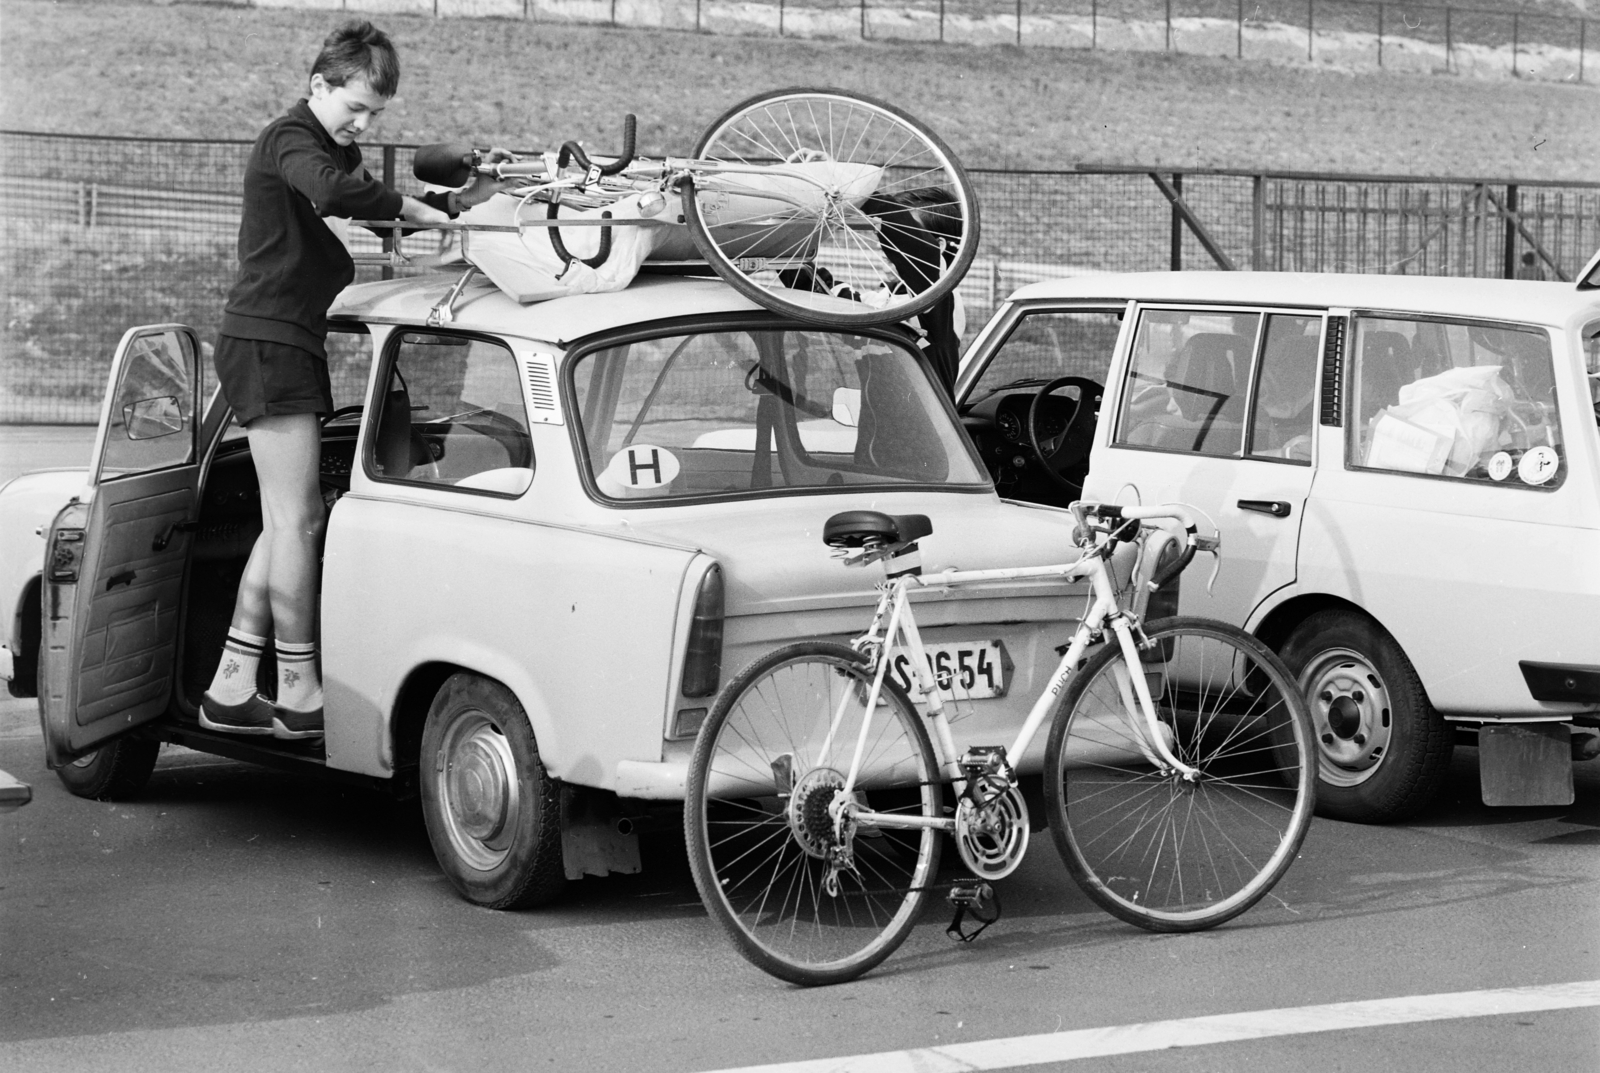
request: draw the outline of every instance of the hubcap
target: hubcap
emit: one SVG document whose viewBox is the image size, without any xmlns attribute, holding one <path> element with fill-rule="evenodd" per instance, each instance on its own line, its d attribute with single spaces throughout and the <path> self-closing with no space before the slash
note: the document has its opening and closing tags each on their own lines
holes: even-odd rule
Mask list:
<svg viewBox="0 0 1600 1073">
<path fill-rule="evenodd" d="M 1299 681 L 1311 708 L 1319 747 L 1319 774 L 1323 781 L 1338 786 L 1355 786 L 1373 776 L 1390 749 L 1393 716 L 1390 698 L 1383 679 L 1365 656 L 1355 651 L 1341 648 L 1320 652 L 1303 671 Z"/>
<path fill-rule="evenodd" d="M 441 749 L 435 778 L 449 839 L 462 859 L 473 868 L 490 870 L 505 860 L 515 836 L 522 806 L 521 784 L 514 752 L 498 726 L 483 712 L 469 712 L 454 723 Z"/>
</svg>

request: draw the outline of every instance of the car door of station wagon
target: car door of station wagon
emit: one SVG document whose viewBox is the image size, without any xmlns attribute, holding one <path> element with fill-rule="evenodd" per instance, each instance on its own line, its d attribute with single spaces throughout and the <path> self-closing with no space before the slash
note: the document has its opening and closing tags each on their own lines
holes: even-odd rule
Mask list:
<svg viewBox="0 0 1600 1073">
<path fill-rule="evenodd" d="M 1130 344 L 1117 363 L 1110 393 L 1116 404 L 1104 410 L 1084 492 L 1086 498 L 1149 503 L 1186 502 L 1221 505 L 1214 522 L 1223 537 L 1221 570 L 1234 575 L 1211 596 L 1200 585 L 1183 588 L 1179 611 L 1244 624 L 1269 594 L 1294 581 L 1299 530 L 1313 475 L 1316 422 L 1316 389 L 1327 318 L 1319 311 L 1148 306 L 1139 306 Z"/>
<path fill-rule="evenodd" d="M 108 391 L 85 492 L 60 511 L 50 529 L 44 573 L 44 641 L 41 647 L 40 709 L 50 767 L 57 767 L 163 714 L 173 690 L 179 608 L 201 473 L 198 339 L 187 325 L 163 324 L 132 328 L 122 338 L 112 362 Z"/>
</svg>

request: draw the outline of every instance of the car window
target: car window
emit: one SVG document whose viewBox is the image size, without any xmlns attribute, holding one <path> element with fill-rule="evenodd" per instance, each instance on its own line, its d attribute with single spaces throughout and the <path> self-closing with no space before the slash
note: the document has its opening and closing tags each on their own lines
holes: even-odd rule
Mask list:
<svg viewBox="0 0 1600 1073">
<path fill-rule="evenodd" d="M 533 477 L 534 457 L 518 366 L 510 350 L 502 344 L 484 339 L 425 332 L 401 332 L 391 341 L 384 382 L 370 436 L 369 460 L 374 477 L 480 493 L 517 495 L 527 490 Z"/>
<path fill-rule="evenodd" d="M 973 403 L 1006 386 L 1032 381 L 1041 383 L 1065 376 L 1080 376 L 1103 384 L 1120 331 L 1121 313 L 1095 310 L 1035 310 L 1021 316 L 980 375 L 967 397 Z"/>
<path fill-rule="evenodd" d="M 601 495 L 619 499 L 658 499 L 889 484 L 987 484 L 965 441 L 915 353 L 904 345 L 864 334 L 810 330 L 732 330 L 643 339 L 583 354 L 570 364 L 590 472 Z"/>
<path fill-rule="evenodd" d="M 1175 452 L 1234 457 L 1242 455 L 1245 424 L 1245 404 L 1261 314 L 1220 311 L 1145 309 L 1140 314 L 1122 393 L 1123 402 L 1114 442 Z"/>
<path fill-rule="evenodd" d="M 166 331 L 136 337 L 128 350 L 110 410 L 101 469 L 101 479 L 186 464 L 194 459 L 194 389 L 190 369 L 197 364 L 188 332 Z"/>
<path fill-rule="evenodd" d="M 1555 487 L 1565 478 L 1565 451 L 1557 409 L 1549 333 L 1538 328 L 1430 319 L 1362 316 L 1355 319 L 1351 357 L 1350 412 L 1356 426 L 1347 441 L 1348 463 L 1356 467 L 1522 486 Z"/>
<path fill-rule="evenodd" d="M 1310 464 L 1314 413 L 1313 403 L 1318 373 L 1322 323 L 1320 316 L 1268 314 L 1261 353 L 1255 376 L 1248 433 L 1248 453 L 1251 457 L 1281 459 L 1301 464 Z"/>
<path fill-rule="evenodd" d="M 1582 332 L 1585 360 L 1585 367 L 1592 406 L 1596 416 L 1597 424 L 1600 424 L 1600 323 L 1586 325 Z"/>
</svg>

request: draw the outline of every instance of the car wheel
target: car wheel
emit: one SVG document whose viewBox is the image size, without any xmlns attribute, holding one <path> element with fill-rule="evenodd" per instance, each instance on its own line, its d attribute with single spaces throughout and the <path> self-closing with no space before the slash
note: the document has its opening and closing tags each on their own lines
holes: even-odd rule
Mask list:
<svg viewBox="0 0 1600 1073">
<path fill-rule="evenodd" d="M 55 770 L 57 776 L 70 792 L 76 796 L 100 800 L 119 800 L 136 796 L 146 785 L 155 765 L 160 746 L 159 741 L 122 737 Z"/>
<path fill-rule="evenodd" d="M 1314 613 L 1294 630 L 1280 652 L 1305 693 L 1311 711 L 1319 750 L 1318 813 L 1326 817 L 1365 823 L 1386 823 L 1413 815 L 1432 799 L 1447 773 L 1453 745 L 1452 730 L 1430 703 L 1414 668 L 1396 641 L 1372 619 L 1355 612 L 1337 610 Z"/>
<path fill-rule="evenodd" d="M 427 831 L 440 866 L 461 895 L 473 903 L 496 909 L 518 909 L 544 903 L 558 896 L 565 883 L 560 824 L 559 786 L 543 768 L 528 718 L 514 695 L 504 685 L 469 674 L 457 674 L 447 680 L 431 705 L 423 733 L 421 795 Z"/>
</svg>

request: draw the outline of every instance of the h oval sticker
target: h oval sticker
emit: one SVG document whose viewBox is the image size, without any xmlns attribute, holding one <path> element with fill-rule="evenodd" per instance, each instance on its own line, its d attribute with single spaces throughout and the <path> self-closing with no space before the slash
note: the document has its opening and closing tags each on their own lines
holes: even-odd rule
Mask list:
<svg viewBox="0 0 1600 1073">
<path fill-rule="evenodd" d="M 607 483 L 626 492 L 646 493 L 664 489 L 671 484 L 680 472 L 680 462 L 672 452 L 662 447 L 646 444 L 632 444 L 615 454 L 603 472 Z"/>
</svg>

